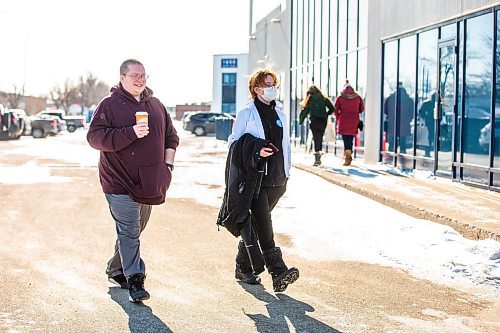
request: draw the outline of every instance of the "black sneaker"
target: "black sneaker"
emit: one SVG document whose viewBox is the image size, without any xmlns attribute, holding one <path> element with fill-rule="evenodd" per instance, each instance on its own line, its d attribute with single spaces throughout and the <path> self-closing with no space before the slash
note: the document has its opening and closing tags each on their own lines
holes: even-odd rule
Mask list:
<svg viewBox="0 0 500 333">
<path fill-rule="evenodd" d="M 121 289 L 128 289 L 129 287 L 126 277 L 121 273 L 120 274 L 110 277 L 108 277 L 108 281 L 121 287 Z"/>
<path fill-rule="evenodd" d="M 132 302 L 140 302 L 146 300 L 150 298 L 150 294 L 144 289 L 144 285 L 145 275 L 140 273 L 137 273 L 128 278 L 129 290 L 129 301 Z"/>
<path fill-rule="evenodd" d="M 235 273 L 235 277 L 236 279 L 248 284 L 253 284 L 251 285 L 259 284 L 261 283 L 261 279 L 259 275 L 254 275 L 252 271 L 246 272 L 242 272 L 238 264 L 236 264 Z"/>
</svg>

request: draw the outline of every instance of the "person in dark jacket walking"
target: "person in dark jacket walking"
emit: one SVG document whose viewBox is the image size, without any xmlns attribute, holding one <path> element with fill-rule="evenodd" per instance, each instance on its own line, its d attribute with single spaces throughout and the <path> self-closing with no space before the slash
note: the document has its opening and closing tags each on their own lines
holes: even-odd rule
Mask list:
<svg viewBox="0 0 500 333">
<path fill-rule="evenodd" d="M 277 94 L 277 74 L 269 70 L 259 70 L 252 74 L 249 80 L 249 90 L 252 100 L 238 113 L 230 135 L 228 141 L 230 147 L 246 134 L 250 134 L 255 138 L 266 140 L 266 144 L 259 149 L 258 140 L 251 151 L 251 158 L 255 159 L 256 169 L 264 171 L 258 188 L 256 197 L 247 195 L 244 191 L 251 190 L 253 195 L 256 190 L 254 186 L 243 186 L 241 196 L 245 200 L 251 200 L 250 207 L 251 215 L 247 222 L 252 224 L 260 246 L 265 265 L 273 280 L 273 288 L 275 292 L 284 291 L 288 285 L 296 281 L 300 275 L 296 267 L 288 268 L 282 258 L 281 249 L 275 245 L 272 223 L 271 212 L 285 192 L 291 164 L 291 150 L 287 118 L 282 109 L 281 103 L 276 102 Z M 236 279 L 249 284 L 257 284 L 262 281 L 258 275 L 263 270 L 258 267 L 253 267 L 249 257 L 249 252 L 254 253 L 258 251 L 251 251 L 252 244 L 248 244 L 241 240 L 238 246 L 235 274 Z"/>
<path fill-rule="evenodd" d="M 144 282 L 146 275 L 145 265 L 140 254 L 140 243 L 139 238 L 150 217 L 152 206 L 162 204 L 171 181 L 175 154 L 179 139 L 170 117 L 162 103 L 154 97 L 152 90 L 145 86 L 147 77 L 143 64 L 136 59 L 127 59 L 120 67 L 120 82 L 111 89 L 111 94 L 100 102 L 92 118 L 87 136 L 88 143 L 94 148 L 100 150 L 99 171 L 100 182 L 109 206 L 110 213 L 115 221 L 117 236 L 114 255 L 108 262 L 106 271 L 109 281 L 129 290 L 129 301 L 138 302 L 149 299 L 150 295 L 144 288 Z M 135 113 L 143 111 L 148 113 L 148 122 L 136 122 Z"/>
<path fill-rule="evenodd" d="M 360 115 L 364 110 L 364 104 L 362 98 L 355 92 L 353 87 L 352 87 L 347 80 L 340 95 L 336 99 L 334 105 L 335 110 L 334 112 L 337 122 L 337 133 L 342 135 L 344 146 L 344 166 L 349 166 L 352 161 L 353 142 L 354 138 L 358 133 L 358 127 L 360 120 Z"/>
<path fill-rule="evenodd" d="M 302 103 L 302 110 L 299 116 L 299 123 L 302 124 L 306 117 L 309 115 L 310 122 L 310 126 L 313 136 L 315 155 L 315 161 L 313 166 L 317 166 L 321 165 L 321 157 L 323 138 L 327 124 L 327 118 L 334 112 L 334 108 L 329 98 L 324 96 L 320 90 L 315 86 L 313 85 L 307 91 L 306 97 Z M 326 110 L 328 107 L 328 113 Z"/>
<path fill-rule="evenodd" d="M 396 141 L 394 136 L 398 137 L 399 153 L 406 154 L 408 146 L 408 141 L 412 139 L 411 125 L 413 120 L 414 100 L 407 92 L 402 82 L 398 82 L 397 90 L 390 94 L 384 103 L 384 113 L 387 117 L 387 124 L 386 133 L 390 151 L 394 151 Z"/>
</svg>

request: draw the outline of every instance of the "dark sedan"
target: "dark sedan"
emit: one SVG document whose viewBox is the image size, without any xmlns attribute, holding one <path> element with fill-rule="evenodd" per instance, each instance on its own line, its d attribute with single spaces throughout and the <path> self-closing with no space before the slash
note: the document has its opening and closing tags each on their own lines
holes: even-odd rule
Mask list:
<svg viewBox="0 0 500 333">
<path fill-rule="evenodd" d="M 201 136 L 215 133 L 215 119 L 218 117 L 223 117 L 233 119 L 235 117 L 227 113 L 203 112 L 198 112 L 186 116 L 183 120 L 183 129 L 191 132 L 197 136 Z"/>
</svg>

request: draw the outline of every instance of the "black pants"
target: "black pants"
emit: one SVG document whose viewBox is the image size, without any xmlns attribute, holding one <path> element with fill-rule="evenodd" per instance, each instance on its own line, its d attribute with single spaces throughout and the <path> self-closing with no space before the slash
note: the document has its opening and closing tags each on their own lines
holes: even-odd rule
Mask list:
<svg viewBox="0 0 500 333">
<path fill-rule="evenodd" d="M 342 135 L 342 137 L 344 144 L 344 151 L 346 150 L 350 150 L 352 151 L 353 146 L 353 142 L 354 136 L 352 135 Z"/>
<path fill-rule="evenodd" d="M 323 136 L 327 125 L 327 119 L 325 118 L 326 119 L 312 118 L 310 124 L 310 128 L 312 132 L 313 136 L 314 146 L 315 152 L 319 152 L 322 151 Z"/>
<path fill-rule="evenodd" d="M 284 186 L 270 187 L 262 187 L 257 199 L 253 200 L 251 210 L 253 218 L 254 227 L 258 237 L 261 250 L 264 251 L 275 247 L 272 223 L 271 212 L 286 190 L 286 183 Z"/>
</svg>

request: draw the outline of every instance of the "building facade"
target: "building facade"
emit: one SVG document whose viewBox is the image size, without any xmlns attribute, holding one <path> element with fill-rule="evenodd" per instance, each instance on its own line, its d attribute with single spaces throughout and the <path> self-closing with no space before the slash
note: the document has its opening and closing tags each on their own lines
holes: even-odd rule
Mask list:
<svg viewBox="0 0 500 333">
<path fill-rule="evenodd" d="M 369 64 L 369 73 L 380 72 L 378 79 L 371 82 L 370 87 L 371 96 L 370 107 L 374 108 L 378 105 L 379 114 L 372 119 L 372 124 L 379 123 L 379 159 L 385 163 L 411 169 L 429 170 L 438 175 L 451 178 L 466 183 L 500 190 L 500 110 L 500 95 L 500 78 L 497 69 L 500 65 L 500 51 L 497 39 L 500 29 L 498 1 L 445 1 L 435 2 L 427 1 L 408 1 L 403 5 L 397 1 L 370 1 L 369 24 L 369 40 L 378 41 Z M 390 24 L 381 13 L 390 11 Z M 372 31 L 377 26 L 377 32 Z"/>
<path fill-rule="evenodd" d="M 248 90 L 247 86 L 248 74 L 248 53 L 243 54 L 226 54 L 213 56 L 213 93 L 211 109 L 212 112 L 221 112 L 235 114 L 237 110 L 242 109 L 248 99 Z"/>
<path fill-rule="evenodd" d="M 365 100 L 366 111 L 364 115 L 365 129 L 356 140 L 357 157 L 363 157 L 366 163 L 382 162 L 397 167 L 429 171 L 437 175 L 496 190 L 500 189 L 500 110 L 500 77 L 499 12 L 500 1 L 460 0 L 433 1 L 429 0 L 291 0 L 286 3 L 291 18 L 289 108 L 291 136 L 303 142 L 308 129 L 298 124 L 299 104 L 312 83 L 333 99 L 341 90 L 347 78 Z M 342 153 L 342 146 L 336 146 L 334 152 Z"/>
<path fill-rule="evenodd" d="M 292 0 L 290 5 L 291 13 L 291 58 L 290 105 L 291 135 L 303 143 L 309 130 L 307 124 L 299 125 L 298 120 L 300 112 L 300 102 L 305 98 L 308 87 L 314 85 L 333 100 L 341 91 L 347 80 L 355 89 L 363 99 L 365 98 L 367 79 L 367 32 L 368 0 Z M 361 132 L 355 142 L 355 154 L 359 157 L 364 155 L 365 132 Z M 340 155 L 343 151 L 341 140 L 337 140 L 338 144 L 333 142 L 333 153 Z"/>
<path fill-rule="evenodd" d="M 287 113 L 290 109 L 290 100 L 289 96 L 290 78 L 290 45 L 291 19 L 289 1 L 286 1 L 283 6 L 280 5 L 269 13 L 262 19 L 256 23 L 255 31 L 253 31 L 249 37 L 249 53 L 248 64 L 249 74 L 259 69 L 267 68 L 272 70 L 278 74 L 279 84 L 278 90 L 279 92 L 278 98 L 283 104 Z"/>
</svg>

